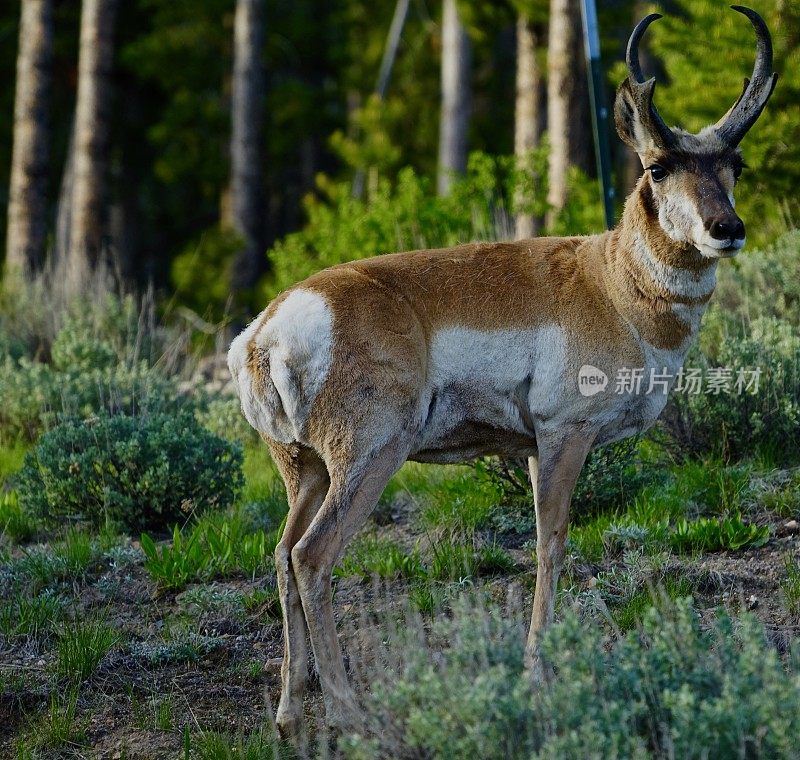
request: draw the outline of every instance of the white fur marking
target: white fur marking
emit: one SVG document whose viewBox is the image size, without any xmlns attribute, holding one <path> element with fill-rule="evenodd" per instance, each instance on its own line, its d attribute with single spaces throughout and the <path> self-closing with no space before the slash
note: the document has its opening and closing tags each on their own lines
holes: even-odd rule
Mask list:
<svg viewBox="0 0 800 760">
<path fill-rule="evenodd" d="M 499 428 L 526 434 L 531 432 L 521 413 L 515 393 L 530 377 L 527 416 L 554 416 L 561 408 L 559 389 L 568 387 L 566 335 L 561 327 L 553 324 L 534 329 L 484 331 L 461 327 L 451 327 L 434 332 L 431 342 L 428 398 L 436 394 L 439 400 L 432 419 L 426 425 L 418 449 L 423 449 L 433 441 L 445 441 L 449 432 L 465 421 L 483 422 Z"/>
<path fill-rule="evenodd" d="M 716 266 L 710 265 L 697 275 L 690 270 L 673 266 L 663 262 L 655 256 L 641 235 L 637 233 L 634 240 L 633 251 L 636 260 L 653 280 L 671 293 L 681 297 L 694 298 L 709 296 L 714 290 L 716 283 Z"/>
<path fill-rule="evenodd" d="M 264 434 L 282 442 L 302 441 L 310 409 L 326 378 L 331 360 L 332 330 L 332 317 L 329 306 L 322 296 L 312 291 L 299 288 L 291 292 L 262 327 L 258 329 L 262 314 L 234 341 L 229 352 L 229 367 L 237 383 L 243 411 L 251 425 Z M 253 337 L 257 350 L 268 353 L 269 378 L 260 378 L 260 393 L 254 386 L 254 379 L 247 367 L 248 348 Z"/>
</svg>

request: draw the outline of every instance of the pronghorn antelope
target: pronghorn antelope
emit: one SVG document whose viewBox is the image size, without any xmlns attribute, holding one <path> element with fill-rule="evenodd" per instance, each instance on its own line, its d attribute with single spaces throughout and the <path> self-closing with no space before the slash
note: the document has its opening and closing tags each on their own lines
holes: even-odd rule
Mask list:
<svg viewBox="0 0 800 760">
<path fill-rule="evenodd" d="M 637 152 L 646 171 L 626 203 L 620 225 L 612 231 L 588 237 L 548 238 L 399 253 L 343 264 L 318 273 L 280 295 L 233 341 L 228 359 L 246 417 L 266 441 L 287 487 L 290 511 L 275 557 L 284 621 L 284 654 L 277 724 L 287 734 L 298 728 L 307 676 L 306 632 L 310 637 L 330 723 L 342 723 L 353 705 L 334 619 L 330 583 L 335 562 L 372 511 L 388 480 L 406 460 L 451 463 L 489 454 L 528 457 L 535 502 L 538 564 L 527 662 L 536 672 L 538 636 L 553 617 L 554 594 L 565 548 L 571 493 L 590 449 L 645 430 L 665 406 L 669 381 L 657 393 L 616 392 L 613 386 L 581 387 L 585 369 L 610 379 L 628 367 L 673 378 L 684 359 L 714 288 L 717 261 L 734 255 L 744 246 L 745 227 L 734 211 L 733 189 L 743 165 L 737 146 L 761 113 L 774 87 L 771 39 L 763 19 L 750 9 L 733 6 L 750 19 L 758 38 L 755 68 L 738 101 L 720 121 L 697 134 L 667 127 L 652 102 L 655 80 L 644 80 L 638 58 L 639 41 L 656 14 L 644 18 L 632 32 L 627 51 L 628 76 L 616 93 L 615 116 L 620 138 Z"/>
</svg>

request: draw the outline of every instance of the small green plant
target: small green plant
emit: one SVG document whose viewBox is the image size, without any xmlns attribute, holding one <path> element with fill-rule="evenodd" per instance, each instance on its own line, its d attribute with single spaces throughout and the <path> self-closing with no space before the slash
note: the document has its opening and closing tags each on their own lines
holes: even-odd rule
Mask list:
<svg viewBox="0 0 800 760">
<path fill-rule="evenodd" d="M 174 702 L 172 694 L 161 695 L 156 692 L 149 693 L 142 701 L 131 689 L 128 696 L 131 706 L 136 726 L 141 729 L 146 730 L 173 731 L 175 727 Z"/>
<path fill-rule="evenodd" d="M 63 541 L 51 548 L 40 546 L 25 550 L 22 556 L 10 563 L 9 567 L 14 577 L 28 584 L 28 590 L 35 594 L 44 589 L 52 588 L 63 582 L 82 578 L 98 556 L 92 541 L 85 533 L 71 528 Z"/>
<path fill-rule="evenodd" d="M 99 553 L 90 535 L 86 532 L 76 528 L 69 528 L 63 539 L 54 549 L 54 555 L 63 562 L 66 573 L 71 576 L 78 576 L 84 573 Z"/>
<path fill-rule="evenodd" d="M 0 534 L 4 535 L 16 543 L 23 543 L 29 541 L 36 533 L 39 527 L 38 520 L 27 512 L 20 504 L 16 492 L 12 491 L 0 494 Z"/>
<path fill-rule="evenodd" d="M 800 614 L 800 563 L 790 557 L 786 557 L 784 567 L 785 575 L 780 584 L 781 590 L 787 610 L 796 619 Z"/>
<path fill-rule="evenodd" d="M 769 539 L 770 529 L 768 525 L 761 526 L 745 523 L 738 513 L 730 517 L 720 518 L 708 518 L 702 517 L 692 521 L 684 519 L 678 522 L 672 530 L 670 541 L 676 551 L 690 553 L 698 553 L 723 550 L 738 550 L 743 548 L 761 546 Z"/>
<path fill-rule="evenodd" d="M 24 757 L 27 751 L 29 757 L 39 757 L 37 750 L 58 750 L 68 746 L 73 748 L 82 746 L 86 740 L 85 726 L 77 718 L 79 691 L 75 685 L 61 698 L 56 690 L 51 692 L 48 710 L 33 719 L 28 729 L 17 743 L 18 756 Z"/>
<path fill-rule="evenodd" d="M 223 642 L 220 638 L 201 635 L 190 631 L 182 630 L 170 639 L 159 642 L 142 641 L 132 643 L 129 647 L 130 654 L 136 659 L 152 667 L 181 662 L 195 662 L 222 646 Z"/>
<path fill-rule="evenodd" d="M 8 638 L 21 637 L 30 637 L 34 639 L 41 640 L 48 638 L 52 633 L 55 626 L 62 618 L 64 611 L 64 603 L 61 597 L 53 593 L 47 592 L 34 596 L 18 591 L 10 602 L 6 600 L 0 608 L 0 633 Z"/>
<path fill-rule="evenodd" d="M 215 732 L 203 732 L 195 740 L 195 752 L 192 756 L 202 760 L 266 760 L 284 756 L 281 752 L 279 740 L 271 726 L 266 726 L 251 734 L 239 733 L 234 735 Z"/>
<path fill-rule="evenodd" d="M 271 566 L 273 554 L 278 540 L 279 529 L 268 533 L 262 529 L 252 530 L 240 513 L 232 515 L 211 514 L 201 518 L 185 537 L 177 526 L 173 527 L 172 542 L 159 548 L 148 534 L 141 534 L 141 544 L 145 557 L 145 568 L 162 589 L 182 589 L 188 582 L 244 573 L 252 578 L 263 573 Z"/>
<path fill-rule="evenodd" d="M 281 619 L 282 614 L 280 604 L 278 590 L 274 588 L 256 588 L 246 593 L 242 597 L 242 603 L 245 610 L 248 614 L 255 615 L 260 619 L 265 615 L 277 619 Z"/>
<path fill-rule="evenodd" d="M 470 533 L 485 525 L 503 498 L 503 491 L 499 481 L 489 475 L 484 463 L 480 461 L 473 468 L 435 484 L 426 495 L 425 504 L 419 518 L 422 525 L 426 530 L 437 530 L 455 533 Z"/>
<path fill-rule="evenodd" d="M 65 625 L 60 633 L 57 645 L 57 656 L 55 668 L 58 675 L 75 682 L 82 682 L 92 675 L 106 655 L 119 641 L 119 633 L 103 620 L 91 620 L 84 622 L 76 621 Z"/>
<path fill-rule="evenodd" d="M 190 581 L 203 578 L 210 574 L 210 558 L 206 553 L 197 533 L 193 533 L 185 541 L 177 525 L 173 528 L 172 543 L 166 544 L 159 548 L 148 534 L 142 534 L 140 539 L 145 558 L 144 568 L 162 589 L 181 589 Z"/>
<path fill-rule="evenodd" d="M 160 413 L 138 417 L 105 415 L 89 420 L 73 420 L 65 422 L 45 434 L 27 457 L 18 478 L 19 499 L 24 506 L 41 517 L 82 516 L 100 527 L 110 518 L 128 530 L 163 527 L 210 508 L 224 508 L 231 503 L 241 484 L 241 448 L 208 432 L 188 413 L 169 415 Z"/>
<path fill-rule="evenodd" d="M 411 579 L 423 576 L 425 572 L 417 549 L 408 554 L 396 542 L 370 535 L 359 538 L 352 544 L 344 558 L 334 570 L 335 577 L 346 577 L 356 575 L 366 579 L 376 576 L 386 579 L 402 577 Z"/>
</svg>

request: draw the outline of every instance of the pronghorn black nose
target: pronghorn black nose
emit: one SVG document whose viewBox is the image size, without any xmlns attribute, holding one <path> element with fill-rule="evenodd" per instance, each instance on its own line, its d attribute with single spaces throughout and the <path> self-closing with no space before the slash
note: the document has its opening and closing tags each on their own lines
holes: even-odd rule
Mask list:
<svg viewBox="0 0 800 760">
<path fill-rule="evenodd" d="M 709 233 L 714 239 L 721 240 L 731 240 L 744 239 L 745 235 L 745 227 L 743 221 L 735 215 L 732 215 L 712 220 L 709 229 Z"/>
</svg>

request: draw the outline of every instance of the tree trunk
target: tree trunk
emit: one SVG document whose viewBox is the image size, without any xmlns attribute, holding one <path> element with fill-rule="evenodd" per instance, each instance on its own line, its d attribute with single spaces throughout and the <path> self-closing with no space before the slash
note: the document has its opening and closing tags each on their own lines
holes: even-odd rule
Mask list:
<svg viewBox="0 0 800 760">
<path fill-rule="evenodd" d="M 52 79 L 53 35 L 53 11 L 52 0 L 22 0 L 16 79 L 12 161 L 9 193 L 6 268 L 26 272 L 40 267 L 44 259 L 47 230 L 47 185 L 49 162 L 49 124 L 48 111 Z"/>
<path fill-rule="evenodd" d="M 471 48 L 469 37 L 459 19 L 455 0 L 444 0 L 442 24 L 441 109 L 437 188 L 439 195 L 447 195 L 455 175 L 465 173 L 467 162 L 467 139 L 470 105 L 470 82 Z"/>
<path fill-rule="evenodd" d="M 530 173 L 533 169 L 529 160 L 531 151 L 539 145 L 542 129 L 542 115 L 541 111 L 543 82 L 542 72 L 537 59 L 538 36 L 537 31 L 526 17 L 520 13 L 517 20 L 516 31 L 517 48 L 516 67 L 515 138 L 515 153 L 518 168 Z M 529 213 L 519 213 L 516 217 L 515 231 L 517 239 L 526 239 L 538 234 L 542 221 Z M 524 203 L 526 199 L 520 192 L 516 198 L 517 204 Z"/>
<path fill-rule="evenodd" d="M 62 174 L 56 211 L 56 216 L 54 236 L 54 244 L 52 254 L 54 261 L 61 265 L 67 261 L 70 249 L 69 244 L 71 226 L 73 199 L 75 140 L 75 122 L 74 113 L 68 139 L 66 158 Z"/>
<path fill-rule="evenodd" d="M 96 262 L 106 241 L 106 230 L 109 202 L 108 196 L 109 146 L 112 97 L 113 31 L 118 0 L 83 0 L 81 17 L 77 96 L 76 100 L 72 188 L 72 202 L 69 239 L 68 275 L 73 285 L 77 285 Z"/>
<path fill-rule="evenodd" d="M 592 165 L 590 116 L 581 29 L 580 0 L 551 0 L 549 25 L 547 106 L 548 112 L 548 132 L 550 140 L 549 177 L 547 226 L 551 226 L 567 202 L 568 184 L 568 169 L 575 165 L 587 173 L 594 171 Z"/>
<path fill-rule="evenodd" d="M 232 285 L 234 289 L 246 289 L 254 286 L 262 270 L 265 259 L 264 241 L 264 214 L 262 171 L 262 126 L 263 70 L 261 58 L 264 44 L 264 0 L 237 0 L 234 30 L 234 61 L 232 91 L 231 183 L 230 212 L 230 225 L 243 239 L 244 245 L 234 263 Z"/>
</svg>

